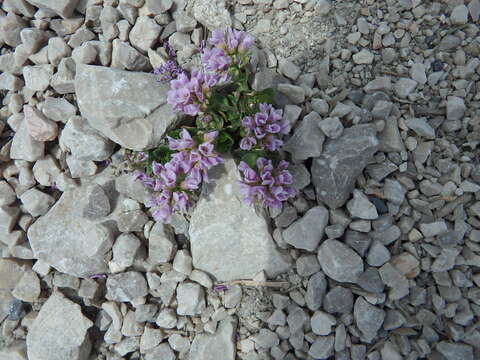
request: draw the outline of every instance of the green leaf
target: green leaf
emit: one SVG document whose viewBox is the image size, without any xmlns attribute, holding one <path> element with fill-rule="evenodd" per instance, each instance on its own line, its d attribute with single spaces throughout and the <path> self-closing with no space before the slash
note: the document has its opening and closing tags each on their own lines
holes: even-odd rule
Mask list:
<svg viewBox="0 0 480 360">
<path fill-rule="evenodd" d="M 254 96 L 257 102 L 260 103 L 273 103 L 274 96 L 274 92 L 272 88 L 267 88 L 267 89 L 257 92 L 256 92 Z"/>
<path fill-rule="evenodd" d="M 229 134 L 225 131 L 221 131 L 217 137 L 215 146 L 215 150 L 220 153 L 224 153 L 230 151 L 230 150 L 234 143 L 234 141 L 230 134 Z"/>
<path fill-rule="evenodd" d="M 256 167 L 256 161 L 259 156 L 258 152 L 246 152 L 241 158 L 241 160 L 248 164 L 252 169 Z"/>
<path fill-rule="evenodd" d="M 170 149 L 168 146 L 163 145 L 149 151 L 148 156 L 149 154 L 149 160 L 158 162 L 159 163 L 164 164 L 171 160 L 171 155 L 176 152 L 175 151 Z"/>
</svg>

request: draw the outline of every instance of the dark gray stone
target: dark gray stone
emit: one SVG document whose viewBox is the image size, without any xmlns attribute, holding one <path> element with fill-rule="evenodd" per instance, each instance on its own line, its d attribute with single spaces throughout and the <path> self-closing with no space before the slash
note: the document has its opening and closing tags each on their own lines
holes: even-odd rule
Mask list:
<svg viewBox="0 0 480 360">
<path fill-rule="evenodd" d="M 345 130 L 340 138 L 328 140 L 325 144 L 322 155 L 314 160 L 312 166 L 312 179 L 315 186 L 318 200 L 326 204 L 331 208 L 339 208 L 345 203 L 354 187 L 356 180 L 377 150 L 379 145 L 374 126 L 369 125 L 358 125 Z"/>
</svg>

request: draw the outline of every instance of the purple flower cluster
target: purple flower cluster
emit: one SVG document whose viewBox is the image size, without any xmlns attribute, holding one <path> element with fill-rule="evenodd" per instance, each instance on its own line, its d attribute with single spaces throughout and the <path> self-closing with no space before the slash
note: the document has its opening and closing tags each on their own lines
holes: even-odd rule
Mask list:
<svg viewBox="0 0 480 360">
<path fill-rule="evenodd" d="M 212 32 L 212 36 L 209 40 L 210 44 L 211 44 L 227 52 L 227 54 L 244 53 L 248 51 L 252 46 L 254 42 L 253 38 L 245 32 L 233 29 L 229 29 L 225 32 L 222 30 L 217 29 Z"/>
<path fill-rule="evenodd" d="M 182 112 L 194 116 L 199 114 L 202 109 L 202 104 L 204 104 L 211 91 L 211 89 L 222 81 L 222 77 L 218 74 L 207 74 L 194 70 L 193 70 L 190 77 L 185 73 L 178 74 L 178 77 L 170 82 L 171 87 L 168 93 L 167 100 L 168 103 L 173 106 L 173 110 L 177 112 Z"/>
<path fill-rule="evenodd" d="M 198 189 L 202 181 L 209 181 L 207 172 L 210 168 L 223 162 L 223 158 L 214 150 L 213 142 L 219 133 L 215 132 L 207 133 L 203 135 L 203 142 L 198 145 L 187 130 L 183 128 L 180 139 L 168 138 L 170 149 L 178 151 L 172 155 L 170 161 L 163 165 L 156 162 L 152 162 L 152 177 L 140 172 L 135 176 L 145 187 L 150 188 L 159 193 L 159 195 L 153 198 L 148 202 L 147 206 L 154 208 L 153 215 L 154 219 L 165 223 L 169 223 L 173 212 L 187 212 L 193 204 L 190 196 L 193 190 Z"/>
<path fill-rule="evenodd" d="M 277 208 L 281 207 L 282 202 L 296 195 L 296 191 L 292 185 L 293 181 L 292 175 L 287 169 L 290 164 L 286 161 L 281 160 L 276 169 L 273 165 L 272 161 L 262 157 L 256 159 L 256 165 L 258 172 L 253 169 L 246 163 L 242 161 L 238 167 L 243 176 L 243 180 L 239 182 L 240 190 L 246 203 L 250 204 L 255 200 L 260 201 L 264 206 L 268 206 L 273 208 Z"/>
<path fill-rule="evenodd" d="M 185 71 L 178 65 L 176 58 L 176 54 L 174 50 L 168 42 L 168 41 L 164 42 L 164 46 L 170 59 L 166 63 L 158 68 L 154 68 L 154 74 L 160 75 L 160 81 L 170 81 L 176 78 Z"/>
<path fill-rule="evenodd" d="M 240 148 L 243 150 L 250 150 L 253 148 L 266 149 L 270 151 L 276 151 L 280 149 L 284 142 L 279 138 L 284 134 L 288 134 L 290 130 L 290 125 L 288 121 L 282 118 L 282 110 L 278 109 L 274 109 L 272 105 L 263 103 L 259 105 L 260 111 L 254 115 L 243 118 L 242 123 L 244 129 L 245 135 L 240 142 Z"/>
</svg>

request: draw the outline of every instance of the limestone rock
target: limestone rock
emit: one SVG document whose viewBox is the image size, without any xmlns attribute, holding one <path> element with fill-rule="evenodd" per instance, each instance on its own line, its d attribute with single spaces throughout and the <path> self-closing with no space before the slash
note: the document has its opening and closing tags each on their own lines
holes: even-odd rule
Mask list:
<svg viewBox="0 0 480 360">
<path fill-rule="evenodd" d="M 113 141 L 129 149 L 142 150 L 156 146 L 164 135 L 165 131 L 176 124 L 178 117 L 172 110 L 171 106 L 166 103 L 168 85 L 159 84 L 155 75 L 146 73 L 140 73 L 124 71 L 97 66 L 78 64 L 76 73 L 75 86 L 78 102 L 82 115 L 87 119 L 91 126 Z"/>
<path fill-rule="evenodd" d="M 243 201 L 239 193 L 236 182 L 240 179 L 240 174 L 233 159 L 227 158 L 224 166 L 218 166 L 213 169 L 211 175 L 213 181 L 205 185 L 199 200 L 192 215 L 189 231 L 194 268 L 200 269 L 212 275 L 219 281 L 225 281 L 237 279 L 250 279 L 264 269 L 268 276 L 274 276 L 285 271 L 289 268 L 289 263 L 286 259 L 276 248 L 270 234 L 264 214 L 257 213 L 254 207 L 246 205 Z"/>
<path fill-rule="evenodd" d="M 54 292 L 47 301 L 43 305 L 35 320 L 29 329 L 27 337 L 27 351 L 29 360 L 88 360 L 91 348 L 91 343 L 87 331 L 94 324 L 82 314 L 80 305 L 73 303 L 58 292 Z"/>
<path fill-rule="evenodd" d="M 235 347 L 235 342 L 234 338 L 236 326 L 236 321 L 230 317 L 220 322 L 215 333 L 211 334 L 201 333 L 196 335 L 192 343 L 190 351 L 190 358 L 197 360 L 208 360 L 217 358 L 220 353 L 223 360 L 234 360 L 236 352 Z"/>
<path fill-rule="evenodd" d="M 193 4 L 192 12 L 195 19 L 210 30 L 213 30 L 218 28 L 223 29 L 228 28 L 232 26 L 232 20 L 228 11 L 224 0 L 212 2 L 213 1 L 199 0 L 195 0 Z"/>
<path fill-rule="evenodd" d="M 115 144 L 103 136 L 90 126 L 86 120 L 78 116 L 74 116 L 68 120 L 68 121 L 62 132 L 60 139 L 60 145 L 65 149 L 69 150 L 75 158 L 86 161 L 90 160 L 97 161 L 102 161 L 108 159 L 113 152 Z"/>
<path fill-rule="evenodd" d="M 87 192 L 89 188 L 87 183 L 80 187 L 66 190 L 54 206 L 43 216 L 38 219 L 28 230 L 28 235 L 35 257 L 45 262 L 59 271 L 78 277 L 84 277 L 99 273 L 104 273 L 108 270 L 106 257 L 113 244 L 114 231 L 107 222 L 103 223 L 99 220 L 93 221 L 83 218 L 83 202 L 88 200 Z M 107 194 L 113 189 L 113 179 L 110 178 L 105 184 L 100 184 Z"/>
<path fill-rule="evenodd" d="M 356 179 L 360 175 L 372 156 L 377 150 L 379 142 L 375 134 L 374 128 L 370 125 L 359 125 L 345 129 L 341 137 L 335 140 L 331 139 L 326 141 L 322 155 L 314 160 L 312 166 L 312 180 L 315 186 L 318 200 L 326 204 L 331 208 L 336 208 L 340 207 L 345 203 L 354 187 Z"/>
<path fill-rule="evenodd" d="M 323 242 L 318 251 L 318 259 L 324 273 L 331 278 L 340 282 L 348 282 L 355 283 L 358 279 L 359 275 L 362 273 L 364 268 L 363 261 L 357 253 L 345 244 L 336 240 L 330 239 Z"/>
<path fill-rule="evenodd" d="M 24 105 L 24 111 L 25 119 L 27 130 L 30 136 L 35 140 L 44 142 L 53 140 L 57 137 L 58 131 L 58 127 L 56 123 L 51 120 L 46 118 L 41 112 L 34 108 L 28 105 Z"/>
<path fill-rule="evenodd" d="M 31 137 L 27 129 L 27 124 L 25 120 L 21 122 L 20 126 L 16 132 L 12 142 L 10 153 L 10 157 L 13 159 L 17 159 L 24 160 L 32 162 L 42 158 L 44 155 L 44 149 L 45 147 L 44 142 L 38 141 Z"/>
</svg>

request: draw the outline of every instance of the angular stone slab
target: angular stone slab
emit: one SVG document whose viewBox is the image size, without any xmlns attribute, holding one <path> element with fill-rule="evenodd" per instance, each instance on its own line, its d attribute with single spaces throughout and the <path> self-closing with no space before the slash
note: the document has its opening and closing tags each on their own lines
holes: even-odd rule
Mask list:
<svg viewBox="0 0 480 360">
<path fill-rule="evenodd" d="M 59 271 L 78 277 L 86 277 L 98 273 L 108 272 L 107 254 L 112 246 L 115 234 L 115 228 L 108 219 L 114 219 L 118 212 L 113 214 L 108 218 L 100 218 L 93 221 L 82 217 L 83 209 L 89 200 L 88 195 L 90 183 L 85 182 L 80 187 L 65 191 L 55 205 L 43 216 L 39 218 L 29 229 L 27 234 L 35 257 L 47 263 Z M 101 185 L 113 203 L 112 208 L 121 201 L 114 189 L 114 178 L 107 170 L 100 174 L 92 181 Z"/>
<path fill-rule="evenodd" d="M 27 351 L 29 360 L 87 360 L 90 354 L 91 344 L 87 331 L 93 325 L 92 321 L 87 318 L 82 314 L 80 305 L 74 303 L 66 298 L 60 292 L 54 292 L 50 297 L 43 305 L 38 315 L 29 330 L 27 337 Z"/>
<path fill-rule="evenodd" d="M 334 140 L 328 140 L 324 146 L 322 155 L 314 160 L 312 166 L 312 180 L 315 186 L 318 200 L 326 204 L 331 208 L 339 208 L 345 203 L 354 187 L 356 180 L 377 150 L 379 145 L 375 129 L 372 125 L 358 125 L 346 129 L 341 137 Z"/>
<path fill-rule="evenodd" d="M 210 273 L 219 281 L 226 281 L 238 279 L 251 279 L 260 271 L 265 270 L 268 276 L 272 277 L 288 270 L 290 265 L 288 259 L 278 251 L 271 237 L 265 215 L 262 211 L 256 212 L 255 208 L 244 203 L 238 189 L 237 182 L 241 178 L 234 160 L 229 158 L 225 162 L 224 166 L 218 166 L 212 169 L 211 175 L 212 181 L 205 186 L 191 218 L 189 231 L 194 268 Z"/>
<path fill-rule="evenodd" d="M 76 69 L 75 86 L 77 101 L 83 117 L 87 119 L 90 125 L 108 138 L 124 147 L 135 150 L 143 150 L 155 147 L 159 142 L 166 130 L 175 125 L 180 118 L 178 114 L 173 113 L 171 106 L 167 104 L 167 93 L 170 86 L 158 82 L 157 76 L 149 73 L 125 71 L 99 66 L 79 64 Z"/>
</svg>

